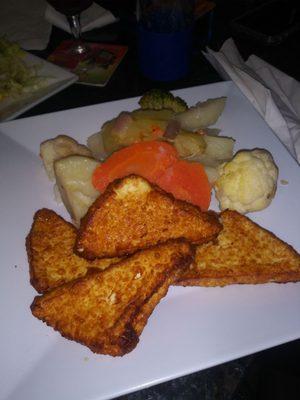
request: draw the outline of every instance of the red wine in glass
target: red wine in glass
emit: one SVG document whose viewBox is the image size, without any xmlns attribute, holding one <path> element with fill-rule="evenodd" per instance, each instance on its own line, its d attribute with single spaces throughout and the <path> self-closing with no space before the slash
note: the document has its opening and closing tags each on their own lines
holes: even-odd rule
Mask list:
<svg viewBox="0 0 300 400">
<path fill-rule="evenodd" d="M 89 52 L 89 47 L 81 42 L 81 34 L 80 13 L 92 5 L 93 0 L 47 0 L 47 2 L 59 12 L 66 16 L 70 26 L 71 32 L 76 42 L 71 50 L 73 54 L 83 55 Z"/>
</svg>

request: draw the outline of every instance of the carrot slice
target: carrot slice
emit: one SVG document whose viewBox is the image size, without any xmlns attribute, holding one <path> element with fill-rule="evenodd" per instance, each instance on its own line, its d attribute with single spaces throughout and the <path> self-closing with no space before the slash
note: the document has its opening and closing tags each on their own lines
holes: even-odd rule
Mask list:
<svg viewBox="0 0 300 400">
<path fill-rule="evenodd" d="M 114 153 L 103 163 L 96 168 L 92 177 L 93 186 L 101 192 L 104 191 L 108 184 L 116 179 L 124 177 L 130 174 L 134 174 L 139 175 L 156 184 L 166 191 L 172 194 L 175 198 L 184 200 L 198 206 L 203 210 L 207 210 L 209 206 L 211 198 L 211 188 L 204 168 L 201 164 L 180 160 L 176 149 L 171 145 L 165 142 L 153 141 L 146 141 L 137 143 L 124 148 Z"/>
<path fill-rule="evenodd" d="M 146 141 L 133 144 L 114 153 L 103 163 L 96 168 L 93 174 L 92 181 L 95 188 L 102 192 L 107 186 L 111 182 L 116 179 L 124 177 L 130 174 L 134 174 L 139 175 L 147 179 L 151 182 L 155 183 L 161 174 L 169 167 L 178 160 L 178 154 L 176 149 L 171 145 L 165 142 L 153 141 Z"/>
<path fill-rule="evenodd" d="M 184 200 L 200 207 L 204 211 L 208 209 L 211 199 L 211 187 L 203 166 L 198 163 L 194 163 L 182 160 L 179 160 L 173 164 L 157 179 L 156 184 L 167 192 L 172 193 L 175 198 Z"/>
</svg>

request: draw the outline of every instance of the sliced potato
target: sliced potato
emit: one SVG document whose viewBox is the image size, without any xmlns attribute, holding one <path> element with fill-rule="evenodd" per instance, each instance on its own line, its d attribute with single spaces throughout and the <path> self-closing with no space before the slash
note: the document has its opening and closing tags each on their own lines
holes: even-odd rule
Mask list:
<svg viewBox="0 0 300 400">
<path fill-rule="evenodd" d="M 205 166 L 215 168 L 216 168 L 222 163 L 227 161 L 225 160 L 219 160 L 215 158 L 210 155 L 207 155 L 205 152 L 203 153 L 191 158 L 191 159 L 189 160 L 198 162 Z"/>
<path fill-rule="evenodd" d="M 99 191 L 95 189 L 92 183 L 92 176 L 93 172 L 100 162 L 92 158 L 88 157 L 75 155 L 76 156 L 70 156 L 56 161 L 54 165 L 57 186 L 64 204 L 71 216 L 74 223 L 78 226 L 82 217 L 86 214 L 87 210 L 99 195 Z"/>
<path fill-rule="evenodd" d="M 211 125 L 215 124 L 224 109 L 226 101 L 226 97 L 219 97 L 221 98 L 209 99 L 204 102 L 197 103 L 196 106 L 190 107 L 187 111 L 177 114 L 175 118 L 181 123 L 181 127 L 186 130 L 191 131 L 195 131 L 199 129 L 207 127 Z"/>
<path fill-rule="evenodd" d="M 206 173 L 209 181 L 211 185 L 214 185 L 217 180 L 219 177 L 219 173 L 218 168 L 217 168 L 210 166 L 204 166 L 205 170 Z"/>
<path fill-rule="evenodd" d="M 203 140 L 203 136 L 197 133 L 182 131 L 174 138 L 174 145 L 178 152 L 180 157 L 186 158 L 196 156 L 204 152 L 207 145 L 204 139 Z"/>
<path fill-rule="evenodd" d="M 166 130 L 167 121 L 161 120 L 143 119 L 139 119 L 135 120 L 133 119 L 131 123 L 123 129 L 119 130 L 115 129 L 114 125 L 108 125 L 103 128 L 100 133 L 102 133 L 104 150 L 109 154 L 122 148 L 138 142 L 154 139 L 156 130 L 159 129 L 163 132 Z"/>
<path fill-rule="evenodd" d="M 88 139 L 87 144 L 95 158 L 101 160 L 105 158 L 113 152 L 137 142 L 155 139 L 157 135 L 158 130 L 164 132 L 170 119 L 175 115 L 171 110 L 148 110 L 138 109 L 131 113 L 125 112 L 120 113 L 117 117 L 107 122 L 102 126 L 101 131 L 92 135 Z"/>
<path fill-rule="evenodd" d="M 140 141 L 140 136 L 138 131 L 130 128 L 126 129 L 126 131 L 118 131 L 108 127 L 106 129 L 102 129 L 100 133 L 101 133 L 103 141 L 104 150 L 109 154 L 133 143 Z"/>
<path fill-rule="evenodd" d="M 202 137 L 207 145 L 205 151 L 201 154 L 199 154 L 192 158 L 193 161 L 200 162 L 204 166 L 209 180 L 213 186 L 219 176 L 218 167 L 223 163 L 228 161 L 232 159 L 233 153 L 234 139 L 226 137 L 218 136 L 203 135 Z"/>
<path fill-rule="evenodd" d="M 140 141 L 151 140 L 155 138 L 156 138 L 156 133 L 157 129 L 161 130 L 162 134 L 166 129 L 168 121 L 157 119 L 158 120 L 152 119 L 142 119 L 140 120 L 135 120 L 132 124 L 129 129 L 133 131 L 136 131 L 138 136 L 140 137 Z"/>
<path fill-rule="evenodd" d="M 227 137 L 221 136 L 203 135 L 203 139 L 205 140 L 206 144 L 205 154 L 217 160 L 230 160 L 233 156 L 233 149 L 235 141 L 234 139 Z"/>
<path fill-rule="evenodd" d="M 40 148 L 40 155 L 41 157 L 48 176 L 50 180 L 55 180 L 54 166 L 54 162 L 57 160 L 70 155 L 79 154 L 77 155 L 92 156 L 91 151 L 85 146 L 80 144 L 74 139 L 66 135 L 60 135 L 55 138 L 47 140 L 41 143 Z"/>
<path fill-rule="evenodd" d="M 109 154 L 105 151 L 103 141 L 103 137 L 101 133 L 97 132 L 89 137 L 87 140 L 87 145 L 91 152 L 94 158 L 101 161 L 105 159 Z"/>
</svg>

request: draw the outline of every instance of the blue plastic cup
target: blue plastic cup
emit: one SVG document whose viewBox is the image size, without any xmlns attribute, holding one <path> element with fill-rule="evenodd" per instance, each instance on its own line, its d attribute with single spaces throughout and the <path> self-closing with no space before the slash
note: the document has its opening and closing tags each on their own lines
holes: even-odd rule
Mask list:
<svg viewBox="0 0 300 400">
<path fill-rule="evenodd" d="M 142 73 L 149 79 L 157 81 L 171 81 L 179 79 L 185 76 L 189 70 L 192 36 L 192 28 L 190 27 L 180 31 L 170 32 L 157 32 L 146 29 L 142 24 L 138 24 L 138 49 L 139 65 Z"/>
</svg>

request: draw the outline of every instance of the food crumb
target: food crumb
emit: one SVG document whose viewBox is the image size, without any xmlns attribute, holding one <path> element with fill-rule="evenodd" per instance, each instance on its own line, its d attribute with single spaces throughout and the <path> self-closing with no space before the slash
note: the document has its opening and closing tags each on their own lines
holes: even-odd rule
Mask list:
<svg viewBox="0 0 300 400">
<path fill-rule="evenodd" d="M 134 279 L 136 280 L 141 278 L 141 273 L 139 272 L 135 275 Z"/>
<path fill-rule="evenodd" d="M 288 185 L 289 183 L 290 182 L 284 179 L 281 179 L 280 182 L 282 185 Z"/>
<path fill-rule="evenodd" d="M 85 362 L 89 361 L 89 357 L 85 356 L 84 359 Z"/>
<path fill-rule="evenodd" d="M 283 185 L 288 185 L 289 183 L 290 182 L 285 179 L 280 179 L 280 183 Z"/>
<path fill-rule="evenodd" d="M 14 268 L 18 268 L 18 265 L 14 265 Z"/>
<path fill-rule="evenodd" d="M 108 298 L 108 302 L 111 304 L 115 304 L 116 302 L 116 293 L 112 292 Z"/>
</svg>

